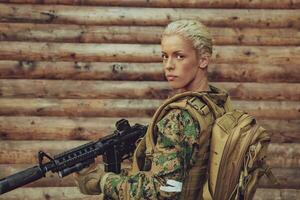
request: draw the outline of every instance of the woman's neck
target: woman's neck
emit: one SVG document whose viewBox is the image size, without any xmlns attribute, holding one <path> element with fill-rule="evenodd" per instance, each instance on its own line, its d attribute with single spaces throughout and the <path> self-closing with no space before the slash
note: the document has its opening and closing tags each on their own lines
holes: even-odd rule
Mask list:
<svg viewBox="0 0 300 200">
<path fill-rule="evenodd" d="M 193 83 L 192 83 L 186 88 L 183 89 L 186 91 L 195 91 L 199 92 L 208 91 L 210 90 L 208 82 L 208 80 L 207 76 L 200 76 L 202 77 L 198 77 L 198 79 L 193 81 Z"/>
<path fill-rule="evenodd" d="M 210 90 L 207 78 L 206 79 L 202 79 L 202 81 L 198 84 L 196 85 L 199 87 L 195 87 L 192 91 L 202 92 L 204 91 L 208 91 Z"/>
</svg>

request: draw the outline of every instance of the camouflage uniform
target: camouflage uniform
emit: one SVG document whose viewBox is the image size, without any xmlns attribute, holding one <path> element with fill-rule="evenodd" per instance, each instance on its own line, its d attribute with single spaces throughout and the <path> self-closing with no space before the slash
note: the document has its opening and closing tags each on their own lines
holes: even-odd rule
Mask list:
<svg viewBox="0 0 300 200">
<path fill-rule="evenodd" d="M 103 193 L 108 197 L 115 199 L 125 199 L 126 192 L 129 191 L 130 199 L 178 199 L 180 194 L 179 192 L 164 192 L 160 190 L 160 186 L 166 185 L 166 180 L 175 180 L 181 182 L 185 179 L 185 173 L 192 164 L 193 166 L 193 154 L 199 149 L 198 140 L 200 129 L 198 124 L 190 115 L 187 111 L 178 109 L 172 109 L 156 124 L 157 130 L 157 140 L 156 147 L 159 152 L 154 154 L 152 159 L 151 170 L 147 171 L 140 171 L 131 175 L 127 175 L 109 174 L 106 180 Z"/>
<path fill-rule="evenodd" d="M 159 107 L 152 120 L 148 128 L 146 135 L 139 144 L 133 157 L 132 171 L 131 169 L 128 174 L 101 173 L 100 175 L 94 174 L 95 179 L 99 180 L 101 191 L 107 198 L 124 200 L 133 199 L 196 199 L 202 196 L 203 186 L 207 179 L 207 171 L 211 130 L 214 119 L 213 114 L 205 103 L 197 97 L 185 96 L 187 94 L 182 93 L 177 96 L 166 101 Z M 211 92 L 203 94 L 204 96 L 214 103 L 218 108 L 224 111 L 225 105 L 229 106 L 230 99 L 227 93 L 210 85 Z M 170 180 L 184 183 L 182 189 L 175 191 L 165 190 Z M 85 181 L 79 185 L 82 191 L 92 195 L 92 190 L 86 190 Z M 170 106 L 169 109 L 165 109 L 160 117 L 161 109 L 165 106 Z M 176 99 L 181 96 L 187 97 L 177 102 Z M 152 140 L 150 147 L 146 145 Z M 83 175 L 82 180 L 89 176 Z M 155 146 L 155 151 L 150 150 Z"/>
</svg>

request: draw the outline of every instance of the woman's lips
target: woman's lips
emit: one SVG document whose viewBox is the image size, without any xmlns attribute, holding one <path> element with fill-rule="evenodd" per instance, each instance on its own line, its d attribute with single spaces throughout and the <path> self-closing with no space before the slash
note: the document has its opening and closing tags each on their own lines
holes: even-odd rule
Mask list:
<svg viewBox="0 0 300 200">
<path fill-rule="evenodd" d="M 174 75 L 166 75 L 166 77 L 168 81 L 172 81 L 176 78 L 178 77 Z"/>
</svg>

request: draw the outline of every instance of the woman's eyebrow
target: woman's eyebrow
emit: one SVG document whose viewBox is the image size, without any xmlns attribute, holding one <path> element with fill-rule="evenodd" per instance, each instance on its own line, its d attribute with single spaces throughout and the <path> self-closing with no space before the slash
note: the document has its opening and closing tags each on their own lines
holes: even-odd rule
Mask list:
<svg viewBox="0 0 300 200">
<path fill-rule="evenodd" d="M 183 50 L 179 50 L 172 52 L 172 54 L 183 53 L 184 53 Z M 168 54 L 166 52 L 162 51 L 160 52 L 163 54 Z"/>
<path fill-rule="evenodd" d="M 176 54 L 179 53 L 183 53 L 183 51 L 181 50 L 179 50 L 172 53 Z"/>
</svg>

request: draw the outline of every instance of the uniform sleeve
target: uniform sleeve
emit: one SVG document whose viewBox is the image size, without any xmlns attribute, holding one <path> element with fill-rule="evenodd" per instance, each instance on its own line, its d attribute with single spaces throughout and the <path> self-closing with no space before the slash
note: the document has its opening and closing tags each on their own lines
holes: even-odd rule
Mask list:
<svg viewBox="0 0 300 200">
<path fill-rule="evenodd" d="M 193 155 L 198 149 L 198 140 L 200 128 L 197 122 L 194 121 L 187 111 L 176 109 L 172 109 L 157 124 L 157 140 L 156 147 L 158 151 L 153 154 L 151 169 L 150 171 L 141 171 L 129 176 L 114 174 L 110 174 L 107 176 L 103 192 L 107 196 L 114 199 L 124 199 L 126 195 L 132 199 L 178 199 L 180 192 L 161 191 L 160 186 L 166 186 L 167 180 L 174 180 L 179 182 L 183 182 L 186 172 L 191 165 L 193 165 Z"/>
</svg>

